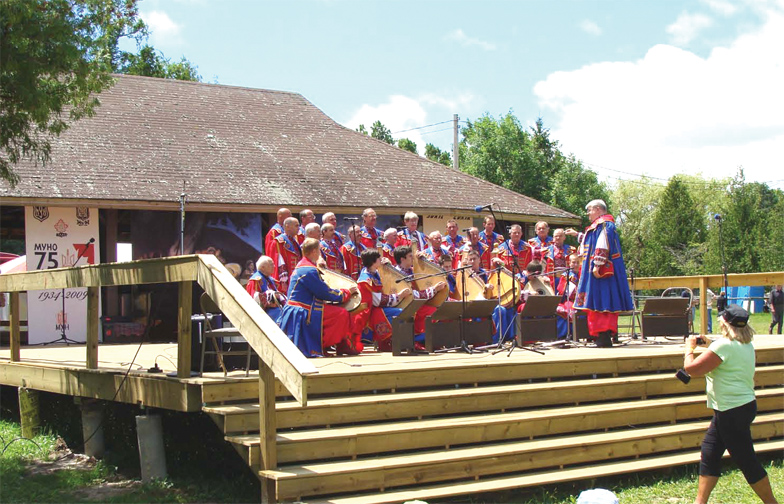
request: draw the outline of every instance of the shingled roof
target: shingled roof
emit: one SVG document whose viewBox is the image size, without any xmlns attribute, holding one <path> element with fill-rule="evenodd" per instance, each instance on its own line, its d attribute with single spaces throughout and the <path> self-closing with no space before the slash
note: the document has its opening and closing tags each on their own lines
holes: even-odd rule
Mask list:
<svg viewBox="0 0 784 504">
<path fill-rule="evenodd" d="M 115 206 L 142 206 L 176 202 L 185 185 L 189 205 L 206 208 L 276 208 L 280 206 L 344 209 L 371 206 L 377 209 L 445 209 L 455 211 L 473 211 L 474 206 L 495 202 L 505 213 L 570 220 L 578 218 L 572 214 L 376 140 L 339 125 L 301 95 L 295 93 L 150 78 L 118 75 L 116 85 L 99 95 L 101 105 L 94 117 L 75 122 L 70 129 L 52 142 L 51 161 L 44 167 L 25 162 L 16 168 L 22 182 L 12 190 L 7 183 L 0 184 L 0 195 L 11 200 L 73 200 L 101 206 L 113 201 Z"/>
</svg>

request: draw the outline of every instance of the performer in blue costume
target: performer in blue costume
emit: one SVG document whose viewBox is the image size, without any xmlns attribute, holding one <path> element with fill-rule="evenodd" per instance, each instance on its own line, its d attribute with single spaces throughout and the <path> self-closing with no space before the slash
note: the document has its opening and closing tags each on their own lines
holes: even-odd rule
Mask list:
<svg viewBox="0 0 784 504">
<path fill-rule="evenodd" d="M 272 259 L 267 256 L 261 256 L 256 263 L 257 270 L 249 279 L 246 290 L 256 302 L 260 305 L 273 321 L 277 321 L 282 312 L 282 307 L 286 302 L 286 295 L 280 291 L 278 282 L 273 278 L 274 266 Z"/>
<path fill-rule="evenodd" d="M 352 347 L 353 341 L 349 339 L 351 328 L 349 314 L 345 309 L 335 304 L 328 304 L 324 302 L 345 303 L 357 290 L 356 286 L 349 289 L 331 289 L 323 280 L 316 264 L 320 256 L 320 244 L 318 240 L 307 238 L 302 245 L 303 258 L 297 265 L 292 276 L 288 292 L 288 301 L 277 323 L 306 357 L 323 356 L 325 348 L 336 345 L 338 353 L 357 353 Z"/>
<path fill-rule="evenodd" d="M 589 335 L 596 340 L 597 347 L 611 347 L 613 341 L 617 336 L 618 312 L 633 310 L 633 303 L 629 287 L 621 250 L 613 216 L 608 214 L 605 202 L 597 199 L 587 203 L 586 210 L 591 223 L 583 233 L 578 233 L 573 229 L 568 229 L 566 233 L 577 237 L 580 244 L 580 254 L 583 261 L 574 308 L 587 311 L 588 319 Z"/>
</svg>

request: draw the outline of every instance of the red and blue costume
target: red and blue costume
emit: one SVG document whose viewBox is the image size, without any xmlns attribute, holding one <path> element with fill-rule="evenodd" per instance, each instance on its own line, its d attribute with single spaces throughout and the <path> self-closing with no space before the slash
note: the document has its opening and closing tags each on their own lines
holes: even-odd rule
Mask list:
<svg viewBox="0 0 784 504">
<path fill-rule="evenodd" d="M 275 238 L 275 254 L 270 256 L 273 260 L 275 267 L 274 276 L 279 279 L 281 290 L 288 291 L 289 281 L 297 264 L 302 258 L 302 254 L 299 241 L 290 239 L 285 233 Z"/>
<path fill-rule="evenodd" d="M 274 279 L 263 274 L 257 270 L 249 279 L 246 290 L 256 302 L 260 305 L 273 321 L 277 321 L 282 312 L 281 306 L 285 305 L 286 299 L 285 294 L 279 289 L 278 284 Z"/>
<path fill-rule="evenodd" d="M 361 297 L 360 310 L 353 313 L 353 325 L 354 341 L 359 341 L 363 333 L 372 333 L 372 339 L 377 342 L 378 349 L 384 351 L 391 351 L 392 328 L 391 320 L 399 315 L 403 310 L 394 307 L 401 301 L 396 294 L 383 294 L 383 286 L 378 272 L 371 273 L 367 268 L 363 268 L 359 276 L 358 285 Z"/>
<path fill-rule="evenodd" d="M 545 261 L 547 257 L 549 247 L 553 242 L 552 236 L 547 236 L 543 242 L 538 235 L 528 240 L 528 243 L 532 250 L 532 255 L 531 260 Z"/>
<path fill-rule="evenodd" d="M 521 240 L 515 246 L 510 239 L 504 242 L 499 248 L 499 256 L 504 262 L 506 268 L 515 273 L 518 273 L 524 271 L 527 264 L 531 262 L 532 253 L 531 252 L 531 248 L 525 242 Z"/>
<path fill-rule="evenodd" d="M 503 336 L 504 341 L 509 341 L 515 338 L 515 312 L 516 308 L 513 306 L 508 308 L 499 304 L 495 306 L 492 314 L 493 330 L 492 343 L 498 343 L 500 337 Z M 481 268 L 476 272 L 468 271 L 472 274 L 479 277 L 484 284 L 488 284 L 489 276 L 485 269 Z"/>
<path fill-rule="evenodd" d="M 573 251 L 571 246 L 565 243 L 559 248 L 555 243 L 551 243 L 547 248 L 546 256 L 547 260 L 545 267 L 545 272 L 549 274 L 553 286 L 557 291 L 562 275 L 553 273 L 557 269 L 565 268 L 569 260 L 569 256 Z"/>
<path fill-rule="evenodd" d="M 350 318 L 348 312 L 343 308 L 334 304 L 328 304 L 324 302 L 345 303 L 352 296 L 347 289 L 332 289 L 324 282 L 318 269 L 309 259 L 303 258 L 297 265 L 290 282 L 288 293 L 288 300 L 277 323 L 297 347 L 308 357 L 323 356 L 325 348 L 334 345 L 346 344 L 346 338 L 351 332 Z"/>
<path fill-rule="evenodd" d="M 486 246 L 480 241 L 476 243 L 476 247 L 472 247 L 470 242 L 466 243 L 460 250 L 460 254 L 466 254 L 472 250 L 476 250 L 479 254 L 480 258 L 480 267 L 486 270 L 491 269 L 492 249 Z"/>
<path fill-rule="evenodd" d="M 367 248 L 377 248 L 379 243 L 383 238 L 383 230 L 373 227 L 368 228 L 368 227 L 363 225 L 360 229 L 361 238 L 360 241 L 362 245 Z"/>
<path fill-rule="evenodd" d="M 589 333 L 592 337 L 608 330 L 617 335 L 618 313 L 634 309 L 614 218 L 608 214 L 595 219 L 578 238 L 580 242 L 580 254 L 583 261 L 574 307 L 587 312 Z"/>
<path fill-rule="evenodd" d="M 345 274 L 351 276 L 354 280 L 358 280 L 362 267 L 361 256 L 361 252 L 367 248 L 362 241 L 357 245 L 353 242 L 349 240 L 344 243 L 340 250 L 344 262 Z"/>
<path fill-rule="evenodd" d="M 434 313 L 437 308 L 433 306 L 423 305 L 417 311 L 415 315 L 414 324 L 415 341 L 422 343 L 425 341 L 425 322 L 426 318 Z M 428 300 L 433 298 L 436 293 L 433 287 L 429 287 L 423 290 L 419 290 L 415 280 L 411 282 L 414 299 L 423 299 Z M 414 276 L 413 268 L 404 269 L 398 266 L 396 269 L 406 276 Z"/>
<path fill-rule="evenodd" d="M 392 265 L 397 265 L 394 256 L 394 252 L 395 246 L 385 242 L 381 245 L 380 251 L 383 257 L 388 259 Z"/>
<path fill-rule="evenodd" d="M 275 252 L 275 239 L 280 235 L 284 233 L 283 227 L 278 223 L 276 222 L 270 229 L 265 237 L 265 253 L 269 256 Z"/>
<path fill-rule="evenodd" d="M 321 257 L 326 261 L 327 267 L 331 270 L 341 273 L 345 273 L 345 262 L 337 241 L 333 238 L 332 240 L 325 240 L 323 238 L 320 242 Z"/>
<path fill-rule="evenodd" d="M 442 255 L 450 254 L 449 248 L 442 243 L 438 249 L 433 249 L 431 246 L 424 250 L 425 253 L 428 260 L 438 265 L 440 264 L 440 259 Z"/>
<path fill-rule="evenodd" d="M 485 230 L 482 230 L 479 234 L 479 241 L 481 242 L 491 249 L 498 245 L 503 244 L 504 240 L 502 235 L 493 231 L 491 236 L 488 236 Z"/>
<path fill-rule="evenodd" d="M 424 234 L 418 231 L 410 231 L 407 227 L 402 230 L 398 231 L 398 237 L 394 247 L 403 246 L 411 246 L 412 250 L 423 251 L 427 248 L 429 244 Z M 412 246 L 412 242 L 416 244 Z"/>
</svg>

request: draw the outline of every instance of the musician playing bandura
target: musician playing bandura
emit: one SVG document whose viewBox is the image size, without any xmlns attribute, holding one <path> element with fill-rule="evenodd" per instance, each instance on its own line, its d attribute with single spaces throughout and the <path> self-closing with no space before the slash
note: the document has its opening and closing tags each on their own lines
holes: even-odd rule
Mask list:
<svg viewBox="0 0 784 504">
<path fill-rule="evenodd" d="M 274 269 L 274 264 L 272 260 L 269 256 L 261 255 L 256 263 L 256 272 L 250 277 L 245 289 L 251 296 L 264 310 L 269 315 L 272 320 L 277 321 L 282 312 L 281 308 L 286 302 L 286 295 L 279 289 L 277 280 L 273 279 Z"/>
<path fill-rule="evenodd" d="M 397 240 L 397 230 L 394 228 L 388 228 L 384 233 L 384 241 L 381 248 L 382 258 L 386 258 L 393 265 L 397 264 L 394 258 L 394 254 L 395 244 Z"/>
<path fill-rule="evenodd" d="M 449 252 L 453 259 L 452 265 L 453 269 L 457 267 L 460 261 L 460 256 L 459 252 L 466 242 L 466 238 L 458 234 L 458 223 L 453 219 L 449 219 L 446 226 L 447 234 L 443 241 L 444 245 L 448 248 Z"/>
<path fill-rule="evenodd" d="M 397 269 L 406 276 L 414 276 L 413 266 L 415 260 L 410 246 L 400 246 L 395 249 L 394 256 L 398 265 Z M 423 343 L 425 338 L 425 321 L 426 317 L 431 315 L 438 309 L 434 306 L 422 305 L 416 313 L 414 324 L 415 342 Z M 433 286 L 420 290 L 415 279 L 411 281 L 413 293 L 415 299 L 432 299 L 439 292 L 448 287 L 446 280 L 437 283 Z"/>
<path fill-rule="evenodd" d="M 515 274 L 524 271 L 525 267 L 531 260 L 531 249 L 529 245 L 522 240 L 523 233 L 522 228 L 519 224 L 515 224 L 510 227 L 510 239 L 506 241 L 499 247 L 498 258 L 493 260 L 493 263 L 500 263 Z"/>
<path fill-rule="evenodd" d="M 450 255 L 449 248 L 442 243 L 442 234 L 437 230 L 430 233 L 429 235 L 430 246 L 424 251 L 427 259 L 437 264 L 440 263 L 440 257 L 445 254 Z"/>
<path fill-rule="evenodd" d="M 479 239 L 479 230 L 475 227 L 470 227 L 468 234 L 469 241 L 464 245 L 460 251 L 461 255 L 464 257 L 472 251 L 476 252 L 480 259 L 480 264 L 483 270 L 491 269 L 492 250 L 484 245 Z"/>
<path fill-rule="evenodd" d="M 361 343 L 357 344 L 347 336 L 352 334 L 349 313 L 342 307 L 324 302 L 343 303 L 347 302 L 352 294 L 357 292 L 357 288 L 334 290 L 325 283 L 316 267 L 316 263 L 320 256 L 320 244 L 316 239 L 307 238 L 302 245 L 303 258 L 296 266 L 290 281 L 288 292 L 288 301 L 278 321 L 281 328 L 306 357 L 325 356 L 325 348 L 336 345 L 338 353 L 354 354 L 362 350 Z"/>
<path fill-rule="evenodd" d="M 381 256 L 378 250 L 374 248 L 364 250 L 361 255 L 363 267 L 358 280 L 359 291 L 362 299 L 360 309 L 353 314 L 353 341 L 359 342 L 364 332 L 371 333 L 379 351 L 391 351 L 392 326 L 390 321 L 401 313 L 401 309 L 394 307 L 404 299 L 412 295 L 411 289 L 405 289 L 398 294 L 384 294 L 382 282 L 378 270 L 381 265 Z"/>
</svg>

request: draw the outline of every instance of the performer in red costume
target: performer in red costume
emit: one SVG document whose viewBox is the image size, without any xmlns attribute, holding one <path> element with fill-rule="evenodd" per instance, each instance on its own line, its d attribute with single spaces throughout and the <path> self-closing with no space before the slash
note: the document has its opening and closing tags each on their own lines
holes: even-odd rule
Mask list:
<svg viewBox="0 0 784 504">
<path fill-rule="evenodd" d="M 275 238 L 276 253 L 272 256 L 275 266 L 275 275 L 280 281 L 281 290 L 288 291 L 289 280 L 297 264 L 302 257 L 300 245 L 297 239 L 297 234 L 299 230 L 299 223 L 297 219 L 293 217 L 289 217 L 284 222 L 284 233 Z"/>
<path fill-rule="evenodd" d="M 361 252 L 365 250 L 366 246 L 362 242 L 358 241 L 362 235 L 359 227 L 353 226 L 348 230 L 348 239 L 341 248 L 341 253 L 344 261 L 345 269 L 345 273 L 350 276 L 355 280 L 358 279 L 362 265 L 360 257 Z"/>
<path fill-rule="evenodd" d="M 283 233 L 283 224 L 286 218 L 291 217 L 291 211 L 286 208 L 282 208 L 277 211 L 277 222 L 270 229 L 265 237 L 265 248 L 264 250 L 266 254 L 272 256 L 275 252 L 276 247 L 274 242 L 275 238 Z"/>
</svg>

